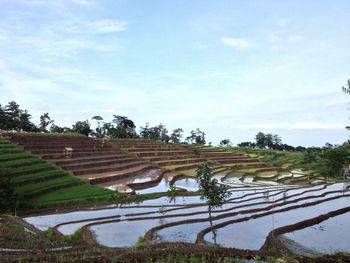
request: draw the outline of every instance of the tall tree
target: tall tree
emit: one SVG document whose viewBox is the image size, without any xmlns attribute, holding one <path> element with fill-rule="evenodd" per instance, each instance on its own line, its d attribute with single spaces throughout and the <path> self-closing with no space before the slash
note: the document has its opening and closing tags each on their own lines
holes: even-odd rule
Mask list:
<svg viewBox="0 0 350 263">
<path fill-rule="evenodd" d="M 198 128 L 196 130 L 196 136 L 195 140 L 196 144 L 204 145 L 206 143 L 205 136 L 206 134 Z"/>
<path fill-rule="evenodd" d="M 103 138 L 104 136 L 103 130 L 100 125 L 103 120 L 103 118 L 102 117 L 97 115 L 98 116 L 94 116 L 93 115 L 92 120 L 95 120 L 97 122 L 97 126 L 94 132 L 93 131 L 93 136 L 97 138 Z"/>
<path fill-rule="evenodd" d="M 146 123 L 145 127 L 142 127 L 141 125 L 140 130 L 140 136 L 145 139 L 150 139 L 150 128 L 149 123 Z"/>
<path fill-rule="evenodd" d="M 196 133 L 193 129 L 192 131 L 191 129 L 190 136 L 186 137 L 186 141 L 189 143 L 193 144 L 194 141 L 195 143 L 196 137 Z"/>
<path fill-rule="evenodd" d="M 262 132 L 257 132 L 259 133 L 255 136 L 256 146 L 259 148 L 264 148 L 266 147 L 266 143 L 265 134 Z"/>
<path fill-rule="evenodd" d="M 49 125 L 54 123 L 54 121 L 49 117 L 49 113 L 45 113 L 41 115 L 40 118 L 39 130 L 46 133 L 48 132 L 47 128 Z"/>
<path fill-rule="evenodd" d="M 280 136 L 276 134 L 272 136 L 272 139 L 273 149 L 278 149 L 281 144 L 282 144 L 282 140 Z"/>
<path fill-rule="evenodd" d="M 113 114 L 114 119 L 111 121 L 116 124 L 116 138 L 131 138 L 136 136 L 136 132 L 135 129 L 136 127 L 133 121 L 127 117 L 126 116 L 114 115 Z"/>
<path fill-rule="evenodd" d="M 173 143 L 180 143 L 181 141 L 183 130 L 182 128 L 177 128 L 176 130 L 175 128 L 170 136 L 170 141 Z"/>
</svg>

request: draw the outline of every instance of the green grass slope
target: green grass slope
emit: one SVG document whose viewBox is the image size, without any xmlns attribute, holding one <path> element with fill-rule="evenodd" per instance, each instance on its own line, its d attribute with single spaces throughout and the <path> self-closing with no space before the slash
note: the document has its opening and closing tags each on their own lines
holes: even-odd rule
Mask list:
<svg viewBox="0 0 350 263">
<path fill-rule="evenodd" d="M 83 181 L 78 177 L 47 161 L 24 150 L 20 147 L 5 140 L 0 140 L 0 169 L 9 175 L 14 186 L 15 192 L 20 201 L 19 207 L 30 209 L 48 206 L 52 206 L 70 204 L 78 202 L 88 202 L 100 200 L 108 200 L 114 198 L 117 193 L 113 191 L 90 185 Z"/>
</svg>

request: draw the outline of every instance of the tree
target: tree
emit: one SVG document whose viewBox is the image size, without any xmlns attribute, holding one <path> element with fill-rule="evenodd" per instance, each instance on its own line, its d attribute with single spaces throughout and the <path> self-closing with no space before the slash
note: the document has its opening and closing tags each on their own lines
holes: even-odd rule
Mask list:
<svg viewBox="0 0 350 263">
<path fill-rule="evenodd" d="M 145 139 L 150 139 L 150 130 L 149 123 L 146 123 L 145 127 L 142 127 L 141 125 L 140 130 L 140 136 Z"/>
<path fill-rule="evenodd" d="M 226 146 L 227 147 L 231 145 L 231 143 L 229 139 L 224 139 L 220 141 L 220 146 Z"/>
<path fill-rule="evenodd" d="M 165 126 L 162 123 L 158 125 L 153 127 L 149 127 L 149 125 L 147 122 L 145 127 L 140 127 L 140 136 L 146 139 L 156 140 L 160 141 L 167 142 L 171 139 L 170 138 L 168 135 L 168 131 Z"/>
<path fill-rule="evenodd" d="M 27 110 L 23 110 L 19 108 L 21 107 L 14 101 L 10 101 L 4 108 L 1 108 L 0 113 L 0 117 L 1 121 L 0 128 L 1 130 L 12 131 L 17 131 L 34 132 L 38 130 L 36 126 L 30 121 L 31 117 L 31 116 Z"/>
<path fill-rule="evenodd" d="M 266 145 L 265 134 L 261 132 L 260 132 L 255 136 L 256 146 L 261 149 L 266 147 Z"/>
<path fill-rule="evenodd" d="M 92 131 L 90 125 L 89 121 L 87 120 L 85 121 L 77 121 L 72 127 L 71 131 L 74 132 L 88 136 L 90 135 Z"/>
<path fill-rule="evenodd" d="M 213 227 L 211 213 L 213 208 L 217 208 L 222 207 L 225 202 L 226 198 L 230 197 L 231 193 L 226 190 L 228 190 L 226 186 L 218 183 L 217 179 L 211 179 L 212 175 L 213 165 L 211 162 L 205 162 L 198 166 L 196 170 L 197 177 L 197 181 L 199 185 L 199 189 L 202 193 L 201 199 L 206 201 L 208 205 L 209 220 L 213 232 L 214 238 L 214 243 L 216 243 L 216 234 Z"/>
<path fill-rule="evenodd" d="M 186 141 L 192 144 L 193 144 L 194 140 L 195 142 L 196 137 L 196 133 L 193 129 L 192 131 L 191 129 L 190 136 L 186 137 Z"/>
<path fill-rule="evenodd" d="M 102 117 L 97 115 L 98 116 L 93 116 L 92 119 L 93 120 L 97 121 L 97 126 L 94 132 L 93 131 L 93 136 L 97 138 L 103 138 L 105 136 L 103 132 L 103 130 L 100 125 L 100 123 L 103 119 Z"/>
<path fill-rule="evenodd" d="M 127 117 L 125 116 L 117 115 L 113 115 L 114 119 L 111 121 L 116 124 L 115 131 L 115 138 L 131 138 L 136 136 L 136 132 L 135 129 L 136 127 L 133 121 Z"/>
<path fill-rule="evenodd" d="M 198 128 L 196 130 L 196 136 L 195 140 L 196 144 L 204 145 L 206 142 L 205 137 L 205 133 Z"/>
<path fill-rule="evenodd" d="M 46 134 L 48 132 L 47 127 L 51 124 L 55 122 L 50 118 L 48 113 L 44 113 L 44 114 L 40 116 L 40 120 L 39 129 L 41 132 L 45 132 Z"/>
<path fill-rule="evenodd" d="M 193 129 L 190 133 L 190 136 L 186 137 L 186 141 L 191 143 L 191 144 L 195 143 L 197 144 L 204 145 L 206 142 L 205 137 L 205 133 L 198 128 L 194 131 Z"/>
<path fill-rule="evenodd" d="M 280 136 L 276 134 L 274 135 L 272 135 L 272 148 L 278 150 L 280 150 L 280 147 L 282 143 L 282 140 Z"/>
<path fill-rule="evenodd" d="M 343 167 L 350 164 L 350 153 L 348 149 L 345 147 L 341 146 L 336 148 L 332 148 L 325 150 L 322 156 L 323 158 L 329 175 L 339 176 Z"/>
<path fill-rule="evenodd" d="M 175 128 L 170 136 L 169 140 L 171 141 L 169 142 L 176 143 L 180 143 L 181 141 L 183 131 L 184 132 L 182 128 L 177 128 L 176 130 Z"/>
</svg>

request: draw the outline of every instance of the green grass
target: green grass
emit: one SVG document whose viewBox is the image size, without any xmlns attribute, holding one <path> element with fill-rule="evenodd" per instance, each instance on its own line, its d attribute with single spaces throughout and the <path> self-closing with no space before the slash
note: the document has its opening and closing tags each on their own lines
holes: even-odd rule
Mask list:
<svg viewBox="0 0 350 263">
<path fill-rule="evenodd" d="M 15 160 L 6 161 L 0 162 L 0 170 L 2 167 L 13 168 L 20 167 L 29 165 L 41 163 L 45 162 L 45 161 L 40 159 L 33 156 L 34 157 L 31 157 L 19 159 L 20 157 Z"/>
<path fill-rule="evenodd" d="M 107 189 L 97 187 L 86 184 L 81 184 L 83 185 L 74 186 L 63 189 L 61 189 L 41 195 L 32 199 L 32 200 L 38 207 L 42 207 L 50 205 L 68 204 L 81 203 L 97 200 L 109 200 L 113 198 L 114 192 Z"/>
<path fill-rule="evenodd" d="M 72 176 L 67 174 L 67 175 L 62 177 L 56 178 L 50 180 L 37 183 L 33 183 L 27 184 L 17 187 L 16 188 L 16 192 L 19 194 L 23 194 L 23 195 L 51 187 L 56 187 L 62 185 L 69 184 L 67 183 L 79 182 L 83 183 L 78 177 Z"/>
<path fill-rule="evenodd" d="M 12 178 L 13 182 L 27 181 L 29 182 L 33 180 L 39 180 L 37 181 L 44 180 L 46 179 L 44 178 L 56 176 L 57 177 L 65 176 L 67 173 L 66 171 L 60 169 L 56 169 L 52 168 L 52 169 L 44 171 L 45 172 L 40 172 L 28 174 L 15 176 Z"/>
<path fill-rule="evenodd" d="M 8 146 L 6 147 L 0 147 L 0 169 L 6 171 L 10 176 L 14 185 L 15 191 L 20 201 L 19 208 L 23 210 L 41 207 L 51 205 L 57 205 L 72 204 L 76 202 L 89 202 L 93 200 L 108 200 L 115 198 L 116 194 L 114 191 L 90 185 L 81 180 L 80 178 L 75 176 L 52 163 L 44 160 L 40 157 L 25 151 L 20 147 L 7 141 L 0 140 L 0 146 Z"/>
<path fill-rule="evenodd" d="M 14 160 L 18 159 L 33 158 L 33 157 L 26 152 L 22 152 L 20 153 L 16 153 L 2 154 L 0 157 L 0 162 L 2 162 Z"/>
</svg>

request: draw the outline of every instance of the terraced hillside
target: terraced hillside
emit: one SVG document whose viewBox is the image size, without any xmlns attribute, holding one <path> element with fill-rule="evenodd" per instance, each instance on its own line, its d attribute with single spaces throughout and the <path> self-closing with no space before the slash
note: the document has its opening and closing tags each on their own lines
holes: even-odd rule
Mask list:
<svg viewBox="0 0 350 263">
<path fill-rule="evenodd" d="M 107 199 L 113 195 L 113 192 L 106 189 L 94 187 L 86 183 L 80 179 L 56 165 L 26 151 L 21 147 L 4 140 L 0 140 L 0 169 L 10 175 L 15 186 L 15 192 L 22 198 L 18 206 L 26 205 L 30 208 L 34 208 L 39 206 L 51 204 L 60 204 L 73 201 L 84 201 L 101 199 Z"/>
<path fill-rule="evenodd" d="M 112 145 L 118 149 L 136 157 L 142 158 L 148 162 L 150 162 L 161 169 L 167 171 L 163 176 L 170 176 L 167 180 L 171 185 L 177 179 L 189 177 L 194 177 L 196 173 L 196 167 L 201 163 L 209 160 L 214 163 L 214 170 L 215 178 L 224 183 L 230 186 L 266 185 L 287 184 L 320 183 L 324 182 L 324 178 L 320 177 L 317 173 L 306 173 L 298 170 L 292 171 L 285 168 L 270 166 L 257 157 L 246 154 L 229 151 L 223 148 L 203 146 L 164 144 L 165 143 L 148 140 L 134 140 L 126 139 L 124 140 L 111 140 Z M 167 191 L 169 183 L 161 182 L 158 177 L 155 182 L 160 182 L 160 186 L 157 190 Z M 195 184 L 192 180 L 190 186 L 184 186 L 190 190 L 195 190 Z M 183 183 L 180 182 L 174 185 L 179 185 L 183 188 Z"/>
<path fill-rule="evenodd" d="M 291 171 L 277 167 L 269 166 L 255 156 L 229 151 L 223 148 L 202 146 L 168 144 L 151 140 L 135 139 L 101 140 L 92 139 L 84 136 L 34 134 L 10 134 L 10 140 L 35 154 L 60 166 L 65 170 L 69 171 L 91 184 L 101 186 L 109 189 L 128 193 L 135 192 L 141 194 L 160 192 L 167 192 L 170 186 L 174 186 L 179 189 L 194 191 L 199 190 L 194 178 L 197 166 L 201 163 L 209 160 L 213 162 L 215 178 L 225 184 L 231 187 L 284 184 L 307 183 L 319 183 L 324 181 L 316 174 L 306 174 L 300 171 Z M 68 158 L 62 153 L 65 147 L 73 147 L 73 154 Z"/>
<path fill-rule="evenodd" d="M 64 169 L 73 173 L 93 185 L 102 185 L 106 187 L 116 184 L 113 182 L 133 176 L 137 176 L 141 173 L 154 168 L 152 164 L 140 158 L 123 153 L 117 149 L 112 147 L 107 141 L 97 140 L 83 136 L 61 135 L 43 135 L 37 134 L 33 135 L 25 134 L 12 134 L 8 137 L 12 142 L 20 145 L 32 153 L 39 155 L 43 158 L 52 162 L 60 166 Z M 69 158 L 64 155 L 65 146 L 73 148 L 73 153 Z"/>
</svg>

